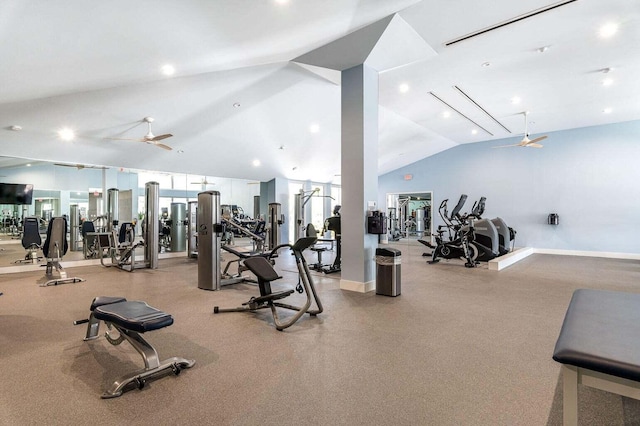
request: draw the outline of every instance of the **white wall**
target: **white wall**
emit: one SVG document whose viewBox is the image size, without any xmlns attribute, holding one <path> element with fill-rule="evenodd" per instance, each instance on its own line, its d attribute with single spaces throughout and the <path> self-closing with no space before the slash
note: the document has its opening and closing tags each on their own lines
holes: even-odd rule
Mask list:
<svg viewBox="0 0 640 426">
<path fill-rule="evenodd" d="M 449 209 L 453 208 L 462 192 L 470 196 L 463 211 L 470 211 L 473 201 L 482 196 L 488 197 L 484 217 L 500 216 L 517 231 L 516 245 L 529 247 L 568 250 L 629 253 L 640 253 L 640 121 L 622 123 L 562 131 L 549 133 L 542 149 L 516 147 L 496 149 L 490 147 L 519 142 L 520 136 L 502 140 L 461 145 L 381 176 L 379 180 L 379 204 L 385 206 L 385 194 L 391 192 L 406 192 L 428 189 L 434 193 L 434 227 L 442 223 L 436 210 L 443 199 L 449 198 Z M 560 226 L 546 225 L 547 215 L 552 212 L 560 215 Z M 413 174 L 413 179 L 409 181 L 402 179 L 407 174 Z"/>
</svg>

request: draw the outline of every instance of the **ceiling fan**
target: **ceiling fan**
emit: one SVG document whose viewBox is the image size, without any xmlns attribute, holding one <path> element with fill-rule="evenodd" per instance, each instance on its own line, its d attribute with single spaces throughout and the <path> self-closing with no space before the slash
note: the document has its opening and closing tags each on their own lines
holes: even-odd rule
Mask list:
<svg viewBox="0 0 640 426">
<path fill-rule="evenodd" d="M 529 139 L 528 127 L 527 116 L 527 111 L 523 112 L 525 123 L 525 131 L 523 139 L 517 144 L 506 145 L 500 146 L 495 146 L 492 148 L 499 148 L 519 146 L 522 147 L 528 147 L 541 148 L 544 146 L 538 143 L 539 142 L 547 138 L 547 136 L 541 136 L 533 139 Z"/>
<path fill-rule="evenodd" d="M 204 178 L 197 182 L 191 182 L 191 184 L 206 186 L 207 185 L 215 185 L 215 183 L 213 182 L 209 182 L 205 176 Z"/>
<path fill-rule="evenodd" d="M 151 124 L 155 120 L 151 117 L 145 117 L 141 120 L 147 123 L 148 127 L 148 133 L 143 137 L 139 139 L 123 138 L 106 138 L 112 140 L 126 140 L 143 142 L 149 144 L 162 148 L 166 150 L 171 150 L 173 149 L 169 146 L 158 142 L 162 140 L 174 136 L 171 134 L 164 134 L 156 136 L 152 133 L 151 128 Z"/>
<path fill-rule="evenodd" d="M 54 163 L 55 166 L 66 167 L 76 168 L 77 170 L 81 170 L 86 168 L 99 169 L 106 169 L 106 167 L 93 166 L 82 164 L 70 164 L 58 163 Z"/>
</svg>

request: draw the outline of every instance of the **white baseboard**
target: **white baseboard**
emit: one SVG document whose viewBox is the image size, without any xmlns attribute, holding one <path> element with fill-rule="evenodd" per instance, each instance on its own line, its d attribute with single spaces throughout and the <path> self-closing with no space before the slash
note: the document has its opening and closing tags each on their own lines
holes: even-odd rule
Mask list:
<svg viewBox="0 0 640 426">
<path fill-rule="evenodd" d="M 578 256 L 593 257 L 610 258 L 619 259 L 636 260 L 640 260 L 640 254 L 636 253 L 605 252 L 585 251 L 572 250 L 552 249 L 537 248 L 533 250 L 537 254 L 565 255 L 570 256 Z"/>
<path fill-rule="evenodd" d="M 344 290 L 357 292 L 362 293 L 366 293 L 375 290 L 375 281 L 366 282 L 366 283 L 347 280 L 341 278 L 340 283 L 340 289 Z"/>
</svg>

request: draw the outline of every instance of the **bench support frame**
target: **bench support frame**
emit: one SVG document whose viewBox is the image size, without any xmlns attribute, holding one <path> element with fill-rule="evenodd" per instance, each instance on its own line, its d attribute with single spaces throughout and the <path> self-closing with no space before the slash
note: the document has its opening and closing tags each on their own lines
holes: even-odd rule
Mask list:
<svg viewBox="0 0 640 426">
<path fill-rule="evenodd" d="M 640 400 L 640 382 L 635 381 L 567 364 L 563 364 L 561 369 L 563 378 L 563 422 L 564 426 L 578 426 L 578 384 L 627 397 Z"/>
<path fill-rule="evenodd" d="M 143 370 L 136 371 L 122 376 L 115 380 L 111 387 L 100 396 L 104 399 L 119 397 L 130 383 L 135 383 L 140 390 L 145 386 L 146 379 L 166 374 L 172 372 L 177 376 L 182 369 L 191 367 L 195 364 L 195 360 L 189 360 L 177 357 L 173 357 L 160 362 L 158 354 L 154 347 L 145 340 L 140 333 L 123 328 L 113 323 L 104 321 L 109 330 L 104 334 L 108 341 L 115 346 L 125 340 L 129 342 L 138 353 L 142 356 L 145 366 Z M 98 336 L 100 320 L 96 318 L 92 312 L 88 321 L 86 336 L 85 341 L 98 339 Z M 115 339 L 109 332 L 113 329 L 117 330 L 120 336 Z"/>
</svg>

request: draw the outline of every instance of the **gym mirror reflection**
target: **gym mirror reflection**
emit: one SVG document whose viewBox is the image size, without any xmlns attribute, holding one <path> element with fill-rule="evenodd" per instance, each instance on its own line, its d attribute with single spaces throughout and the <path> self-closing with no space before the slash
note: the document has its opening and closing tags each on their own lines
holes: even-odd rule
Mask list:
<svg viewBox="0 0 640 426">
<path fill-rule="evenodd" d="M 431 242 L 433 225 L 433 212 L 432 203 L 433 195 L 431 191 L 417 191 L 409 193 L 389 193 L 386 197 L 387 201 L 388 239 L 389 242 L 398 242 L 422 239 Z"/>
<path fill-rule="evenodd" d="M 241 205 L 252 206 L 254 195 L 259 195 L 260 185 L 249 185 L 246 180 L 173 173 L 151 172 L 140 170 L 129 170 L 82 164 L 66 164 L 0 156 L 0 183 L 33 185 L 32 198 L 29 204 L 18 204 L 5 199 L 8 203 L 0 203 L 0 272 L 13 272 L 17 266 L 20 270 L 37 269 L 42 262 L 42 250 L 23 246 L 23 217 L 36 217 L 38 222 L 38 229 L 43 243 L 48 223 L 53 217 L 71 214 L 72 207 L 78 216 L 74 227 L 69 226 L 69 250 L 64 257 L 64 262 L 77 261 L 89 263 L 85 256 L 80 228 L 83 220 L 94 221 L 96 230 L 106 227 L 106 194 L 110 188 L 118 188 L 118 198 L 117 209 L 119 222 L 137 222 L 135 233 L 141 238 L 142 232 L 141 224 L 144 217 L 144 186 L 146 182 L 155 181 L 160 183 L 160 211 L 171 211 L 172 205 L 197 201 L 197 194 L 205 190 L 218 190 Z M 171 247 L 159 248 L 170 256 Z M 186 257 L 185 245 L 179 246 Z"/>
</svg>

